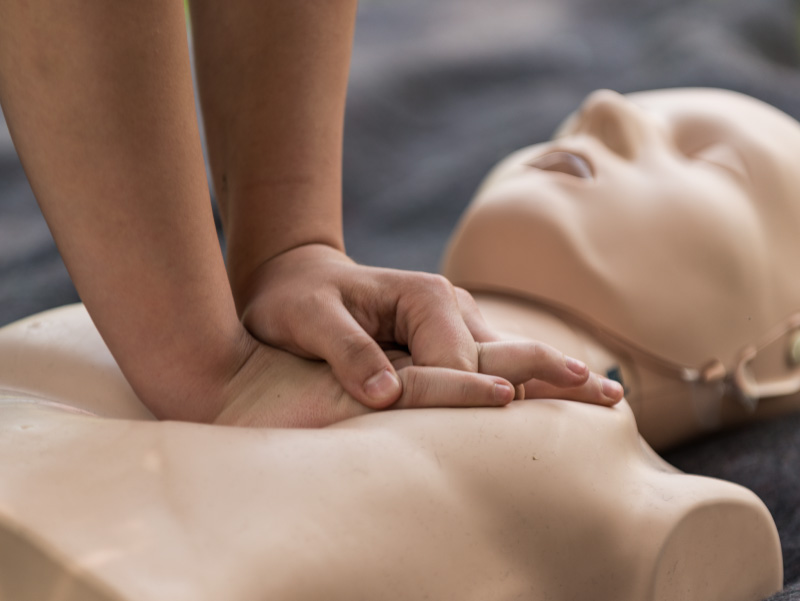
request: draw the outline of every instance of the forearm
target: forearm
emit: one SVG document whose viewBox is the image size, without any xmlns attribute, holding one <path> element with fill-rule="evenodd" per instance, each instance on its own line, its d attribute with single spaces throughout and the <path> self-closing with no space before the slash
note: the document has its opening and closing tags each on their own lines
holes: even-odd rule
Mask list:
<svg viewBox="0 0 800 601">
<path fill-rule="evenodd" d="M 244 337 L 236 316 L 213 226 L 194 111 L 182 3 L 153 0 L 132 3 L 97 0 L 55 2 L 3 0 L 0 4 L 0 97 L 16 145 L 34 191 L 77 288 L 108 345 L 136 392 L 158 414 L 189 419 L 210 419 L 214 413 L 211 382 L 223 382 L 241 356 Z"/>
<path fill-rule="evenodd" d="M 263 0 L 233 0 L 223 3 L 210 0 L 192 0 L 191 9 L 198 83 L 201 95 L 212 172 L 228 243 L 228 271 L 237 297 L 252 271 L 265 261 L 290 248 L 316 242 L 342 249 L 341 204 L 341 154 L 344 106 L 357 0 Z"/>
</svg>

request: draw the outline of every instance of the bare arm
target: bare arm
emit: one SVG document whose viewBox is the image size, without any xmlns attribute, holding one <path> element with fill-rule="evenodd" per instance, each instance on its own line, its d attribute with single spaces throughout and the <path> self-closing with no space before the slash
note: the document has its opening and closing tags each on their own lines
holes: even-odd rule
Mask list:
<svg viewBox="0 0 800 601">
<path fill-rule="evenodd" d="M 228 265 L 235 298 L 246 304 L 249 279 L 260 265 L 280 253 L 304 244 L 321 243 L 343 251 L 341 215 L 341 159 L 345 98 L 357 0 L 294 0 L 289 2 L 272 0 L 191 0 L 191 10 L 199 91 L 201 95 L 213 178 L 228 242 Z"/>
<path fill-rule="evenodd" d="M 198 77 L 214 181 L 228 241 L 228 269 L 237 308 L 246 326 L 257 338 L 305 357 L 325 358 L 347 392 L 372 409 L 388 407 L 404 393 L 395 369 L 376 341 L 408 346 L 415 364 L 423 369 L 450 368 L 429 373 L 434 383 L 425 402 L 438 405 L 442 398 L 459 398 L 458 391 L 476 381 L 482 384 L 481 396 L 455 403 L 504 404 L 515 396 L 510 382 L 493 377 L 512 372 L 519 361 L 538 366 L 541 377 L 558 386 L 580 387 L 581 393 L 598 403 L 616 399 L 606 399 L 585 367 L 548 348 L 546 353 L 508 346 L 497 371 L 484 371 L 476 342 L 497 341 L 497 336 L 485 326 L 471 298 L 439 276 L 357 266 L 344 255 L 341 215 L 341 162 L 345 97 L 357 1 L 353 0 L 192 0 L 191 9 Z M 475 381 L 473 371 L 486 373 Z"/>
<path fill-rule="evenodd" d="M 213 419 L 223 386 L 252 350 L 245 331 L 239 324 L 214 230 L 193 103 L 183 7 L 180 2 L 159 0 L 132 2 L 97 0 L 32 1 L 4 0 L 0 2 L 0 98 L 18 151 L 37 198 L 79 292 L 103 336 L 138 395 L 157 415 L 188 419 Z"/>
</svg>

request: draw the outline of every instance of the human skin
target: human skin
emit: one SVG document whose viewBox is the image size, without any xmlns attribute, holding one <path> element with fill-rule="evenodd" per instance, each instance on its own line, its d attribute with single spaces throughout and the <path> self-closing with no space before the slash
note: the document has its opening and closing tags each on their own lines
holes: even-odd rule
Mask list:
<svg viewBox="0 0 800 601">
<path fill-rule="evenodd" d="M 244 325 L 260 340 L 304 357 L 327 360 L 339 382 L 352 397 L 374 409 L 386 408 L 402 394 L 393 364 L 378 343 L 407 346 L 414 364 L 480 373 L 477 342 L 496 342 L 500 338 L 484 324 L 470 296 L 440 276 L 358 266 L 345 255 L 341 218 L 341 171 L 345 97 L 357 1 L 351 0 L 324 2 L 291 2 L 236 0 L 224 3 L 192 0 L 191 11 L 196 68 L 212 174 L 228 245 L 228 270 L 235 302 Z M 606 403 L 621 399 L 622 391 L 608 380 L 590 377 L 583 365 L 555 356 L 530 359 L 550 366 L 551 381 L 563 386 L 586 385 L 580 397 Z M 439 372 L 438 379 L 451 381 L 454 391 L 464 376 L 453 372 Z M 483 380 L 490 389 L 497 381 L 487 377 Z"/>
<path fill-rule="evenodd" d="M 17 149 L 36 196 L 79 293 L 117 361 L 139 397 L 159 417 L 208 423 L 249 397 L 253 413 L 263 412 L 263 423 L 299 423 L 296 390 L 289 376 L 294 358 L 255 339 L 240 323 L 214 230 L 193 100 L 183 8 L 180 3 L 150 1 L 128 5 L 96 1 L 51 3 L 4 0 L 0 4 L 0 98 Z M 404 367 L 396 394 L 398 406 L 456 405 L 468 397 L 477 404 L 498 405 L 511 401 L 516 384 L 497 374 L 482 374 L 481 348 L 470 336 L 471 354 L 476 361 L 468 372 L 418 365 Z M 567 382 L 586 382 L 585 396 L 604 403 L 602 381 L 578 365 L 579 374 L 569 370 L 565 356 L 549 349 L 500 346 L 491 351 L 507 371 L 514 370 L 522 351 L 526 364 L 539 364 L 541 377 Z M 424 303 L 399 318 L 408 334 L 400 343 L 411 343 L 415 332 L 453 330 L 448 323 L 440 329 L 442 314 Z M 338 398 L 339 382 L 326 376 L 316 383 L 320 398 Z M 320 407 L 318 416 L 325 424 L 342 417 L 337 407 Z M 455 300 L 446 313 L 462 332 L 467 328 Z M 413 298 L 428 298 L 424 287 L 417 287 Z"/>
<path fill-rule="evenodd" d="M 150 1 L 128 5 L 91 2 L 26 3 L 7 0 L 0 4 L 0 96 L 13 140 L 72 279 L 123 370 L 142 399 L 160 414 L 207 421 L 219 410 L 213 405 L 255 348 L 238 322 L 215 234 L 203 169 L 200 141 L 194 117 L 181 3 Z"/>
<path fill-rule="evenodd" d="M 800 205 L 795 198 L 800 179 L 793 162 L 800 149 L 800 125 L 788 116 L 752 98 L 724 90 L 686 89 L 644 92 L 623 96 L 606 90 L 593 93 L 559 131 L 553 141 L 523 149 L 502 162 L 487 179 L 454 234 L 443 273 L 473 292 L 496 292 L 509 298 L 509 309 L 524 322 L 502 328 L 534 331 L 541 305 L 560 308 L 576 319 L 568 322 L 590 340 L 594 325 L 623 341 L 622 349 L 638 347 L 677 365 L 698 369 L 718 364 L 729 384 L 747 349 L 800 310 L 800 280 L 796 276 L 793 257 L 800 256 Z M 736 408 L 735 391 L 729 390 L 726 398 L 694 399 L 691 388 L 673 378 L 644 373 L 634 408 L 642 430 L 660 448 L 725 424 L 738 423 L 753 416 Z M 800 381 L 797 364 L 787 360 L 787 336 L 774 356 L 754 361 L 766 380 Z M 799 406 L 797 392 L 764 403 L 758 413 L 765 415 Z M 636 358 L 608 350 L 618 365 L 641 371 Z M 478 304 L 504 319 L 497 296 L 488 295 Z M 519 303 L 531 302 L 530 311 L 513 309 Z M 590 368 L 604 371 L 608 366 L 590 362 Z M 550 256 L 550 260 L 531 262 L 528 257 Z M 562 336 L 565 351 L 575 352 Z M 543 333 L 542 340 L 558 340 Z"/>
<path fill-rule="evenodd" d="M 691 600 L 756 601 L 781 587 L 780 545 L 769 512 L 751 492 L 730 483 L 681 474 L 656 457 L 641 440 L 626 402 L 612 408 L 555 400 L 521 401 L 501 409 L 436 409 L 374 413 L 319 430 L 232 428 L 152 420 L 129 388 L 81 306 L 71 306 L 29 318 L 0 331 L 0 511 L 0 594 L 19 601 L 166 601 L 227 599 L 231 601 L 331 599 L 414 600 L 421 598 L 496 599 L 572 599 L 588 596 L 603 601 Z"/>
</svg>

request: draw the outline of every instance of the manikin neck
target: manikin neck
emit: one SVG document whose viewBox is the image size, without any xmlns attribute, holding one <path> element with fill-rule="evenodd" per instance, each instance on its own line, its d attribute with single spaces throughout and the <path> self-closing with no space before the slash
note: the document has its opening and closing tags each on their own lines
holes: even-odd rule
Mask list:
<svg viewBox="0 0 800 601">
<path fill-rule="evenodd" d="M 573 357 L 585 362 L 592 371 L 604 375 L 613 374 L 623 363 L 623 357 L 611 350 L 585 330 L 555 315 L 545 307 L 530 301 L 513 296 L 490 293 L 473 293 L 482 314 L 490 326 L 509 337 L 533 339 L 548 344 Z M 623 381 L 624 386 L 630 384 Z"/>
<path fill-rule="evenodd" d="M 593 335 L 591 327 L 582 327 L 580 320 L 567 319 L 546 305 L 510 295 L 472 292 L 483 315 L 490 325 L 507 336 L 534 339 L 548 344 L 586 363 L 592 371 L 620 381 L 626 389 L 626 398 L 633 410 L 642 433 L 654 448 L 665 448 L 699 435 L 725 427 L 784 413 L 800 408 L 800 393 L 763 399 L 757 408 L 748 407 L 739 394 L 723 380 L 709 383 L 691 382 L 688 376 L 683 377 L 680 368 L 663 365 L 642 353 L 628 352 L 624 345 L 607 344 L 604 337 Z"/>
</svg>

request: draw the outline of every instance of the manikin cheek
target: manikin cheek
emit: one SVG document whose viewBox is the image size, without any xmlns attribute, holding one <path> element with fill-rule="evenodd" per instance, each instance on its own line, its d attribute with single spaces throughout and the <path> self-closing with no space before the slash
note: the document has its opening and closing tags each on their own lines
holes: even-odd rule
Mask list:
<svg viewBox="0 0 800 601">
<path fill-rule="evenodd" d="M 475 205 L 455 236 L 445 273 L 460 285 L 477 290 L 500 290 L 553 303 L 595 321 L 639 345 L 680 363 L 699 364 L 727 349 L 739 349 L 757 334 L 746 319 L 763 324 L 767 310 L 763 299 L 766 252 L 753 206 L 733 188 L 725 199 L 710 195 L 709 186 L 718 193 L 719 186 L 701 178 L 692 182 L 695 186 L 668 189 L 669 183 L 655 191 L 645 177 L 626 179 L 628 195 L 598 186 L 591 189 L 591 197 L 567 196 L 563 188 L 541 186 L 536 195 L 511 194 L 512 188 L 505 188 L 506 195 Z"/>
<path fill-rule="evenodd" d="M 594 290 L 586 293 L 587 303 L 578 298 L 572 301 L 575 309 L 588 314 L 627 338 L 653 351 L 683 363 L 695 364 L 723 352 L 714 346 L 717 341 L 727 341 L 721 348 L 740 348 L 755 332 L 754 323 L 768 321 L 769 308 L 764 292 L 768 287 L 769 260 L 764 236 L 751 206 L 735 189 L 724 199 L 703 193 L 703 185 L 698 185 L 700 196 L 664 189 L 665 197 L 650 197 L 650 205 L 640 211 L 629 209 L 627 228 L 619 227 L 616 236 L 600 235 L 595 227 L 586 231 L 591 246 L 582 256 Z M 742 342 L 731 339 L 732 332 L 739 332 Z M 695 337 L 706 338 L 698 342 Z"/>
<path fill-rule="evenodd" d="M 569 294 L 577 293 L 576 285 L 586 278 L 575 271 L 579 267 L 574 258 L 584 253 L 575 250 L 586 243 L 578 220 L 574 218 L 566 200 L 551 196 L 533 200 L 519 196 L 508 196 L 475 205 L 464 219 L 452 240 L 449 255 L 445 263 L 445 274 L 456 282 L 466 285 L 474 284 L 477 289 L 486 288 L 514 290 L 527 295 L 535 294 L 538 289 L 567 288 Z"/>
</svg>

